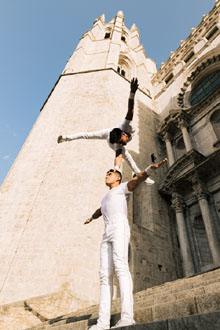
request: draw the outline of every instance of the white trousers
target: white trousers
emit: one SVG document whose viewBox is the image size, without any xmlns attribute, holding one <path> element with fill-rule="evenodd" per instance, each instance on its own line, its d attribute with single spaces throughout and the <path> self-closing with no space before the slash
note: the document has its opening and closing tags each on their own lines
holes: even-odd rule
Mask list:
<svg viewBox="0 0 220 330">
<path fill-rule="evenodd" d="M 110 133 L 111 130 L 107 129 L 104 129 L 99 131 L 93 132 L 81 132 L 71 135 L 64 136 L 62 137 L 68 141 L 69 141 L 81 139 L 103 139 L 107 140 L 109 147 L 113 149 L 114 151 L 114 145 L 112 144 L 108 141 L 108 137 Z M 127 162 L 130 167 L 136 174 L 141 172 L 139 168 L 137 166 L 133 158 L 126 148 L 122 146 L 121 148 L 122 150 L 122 155 L 123 157 Z"/>
<path fill-rule="evenodd" d="M 100 248 L 100 295 L 99 316 L 97 325 L 105 329 L 109 329 L 110 327 L 111 306 L 113 293 L 113 271 L 115 267 L 115 270 L 118 278 L 121 298 L 121 319 L 133 322 L 133 288 L 131 276 L 128 263 L 128 246 L 130 238 L 130 230 L 127 218 L 119 218 L 106 224 L 105 231 Z"/>
</svg>

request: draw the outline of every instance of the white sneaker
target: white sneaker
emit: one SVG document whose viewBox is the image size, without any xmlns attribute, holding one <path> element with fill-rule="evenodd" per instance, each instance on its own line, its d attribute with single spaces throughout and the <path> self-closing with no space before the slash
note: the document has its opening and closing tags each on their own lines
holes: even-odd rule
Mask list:
<svg viewBox="0 0 220 330">
<path fill-rule="evenodd" d="M 65 141 L 62 136 L 61 134 L 57 139 L 57 142 L 58 144 L 61 143 Z"/>
<path fill-rule="evenodd" d="M 130 321 L 126 320 L 119 320 L 116 324 L 115 326 L 111 327 L 111 329 L 115 328 L 124 327 L 122 326 L 127 326 L 135 324 L 135 321 L 134 320 Z"/>
<path fill-rule="evenodd" d="M 148 185 L 152 185 L 156 182 L 148 177 L 145 181 L 147 184 Z"/>
<path fill-rule="evenodd" d="M 106 330 L 104 328 L 100 327 L 97 325 L 91 325 L 93 326 L 86 328 L 89 330 Z"/>
</svg>

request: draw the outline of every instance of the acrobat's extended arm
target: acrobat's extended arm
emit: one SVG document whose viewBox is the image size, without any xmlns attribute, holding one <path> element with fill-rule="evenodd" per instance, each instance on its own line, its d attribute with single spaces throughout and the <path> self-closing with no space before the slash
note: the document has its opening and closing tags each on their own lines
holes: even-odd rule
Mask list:
<svg viewBox="0 0 220 330">
<path fill-rule="evenodd" d="M 130 88 L 130 93 L 128 103 L 128 111 L 125 118 L 126 119 L 130 121 L 133 119 L 134 107 L 134 100 L 135 94 L 138 88 L 138 82 L 137 78 L 133 78 L 131 81 Z"/>
<path fill-rule="evenodd" d="M 133 117 L 134 109 L 134 97 L 136 92 L 138 88 L 138 82 L 137 78 L 133 78 L 131 81 L 130 86 L 130 93 L 128 101 L 128 110 L 126 115 L 125 120 L 121 126 L 122 131 L 128 132 L 127 131 L 127 129 L 130 130 L 129 125 L 129 121 L 132 121 Z M 116 169 L 119 170 L 121 166 L 122 162 L 122 155 L 125 154 L 122 149 L 117 149 L 115 155 L 115 159 L 114 164 Z M 130 154 L 128 156 L 128 158 L 127 155 L 124 155 L 127 161 L 128 159 L 129 164 L 135 172 L 140 172 L 133 160 Z M 131 164 L 132 163 L 134 163 L 135 170 Z M 130 163 L 130 159 L 132 159 L 132 160 Z M 127 120 L 128 122 L 125 121 Z"/>
<path fill-rule="evenodd" d="M 122 154 L 122 149 L 118 149 L 117 151 L 116 149 L 114 163 L 114 167 L 116 170 L 120 170 L 120 169 L 122 162 L 123 155 Z"/>
<path fill-rule="evenodd" d="M 149 165 L 146 169 L 137 174 L 137 176 L 128 181 L 128 189 L 129 191 L 133 191 L 140 183 L 144 181 L 150 176 L 152 172 L 156 170 L 161 166 L 167 161 L 167 157 L 160 162 L 161 163 L 153 164 Z"/>
<path fill-rule="evenodd" d="M 98 218 L 102 215 L 101 208 L 101 207 L 95 211 L 92 216 L 92 217 L 89 218 L 85 220 L 84 224 L 88 224 L 93 220 Z"/>
</svg>

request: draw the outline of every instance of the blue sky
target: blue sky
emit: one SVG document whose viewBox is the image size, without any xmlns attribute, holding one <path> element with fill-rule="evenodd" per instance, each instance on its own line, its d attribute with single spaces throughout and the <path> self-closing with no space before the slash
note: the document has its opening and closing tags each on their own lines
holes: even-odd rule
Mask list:
<svg viewBox="0 0 220 330">
<path fill-rule="evenodd" d="M 192 27 L 196 27 L 200 23 L 203 14 L 208 13 L 214 6 L 215 0 L 116 0 L 105 1 L 103 0 L 0 0 L 0 38 L 1 42 L 0 61 L 1 65 L 0 74 L 0 184 L 1 184 L 16 157 L 35 121 L 44 102 L 77 45 L 82 34 L 91 28 L 95 19 L 104 13 L 107 21 L 114 17 L 118 10 L 123 10 L 125 17 L 125 24 L 129 29 L 134 22 L 140 30 L 141 41 L 146 51 L 146 55 L 151 58 L 160 66 L 160 62 L 165 62 L 169 56 L 170 51 L 174 51 L 179 45 L 180 40 L 187 38 Z"/>
</svg>

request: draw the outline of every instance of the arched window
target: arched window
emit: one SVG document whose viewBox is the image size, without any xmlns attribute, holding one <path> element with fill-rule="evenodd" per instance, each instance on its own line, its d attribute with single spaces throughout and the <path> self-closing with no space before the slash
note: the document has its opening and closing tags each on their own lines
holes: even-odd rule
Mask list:
<svg viewBox="0 0 220 330">
<path fill-rule="evenodd" d="M 210 95 L 220 84 L 220 70 L 218 70 L 216 71 L 211 73 L 197 83 L 193 88 L 191 93 L 190 102 L 192 106 L 198 103 L 206 97 Z"/>
<path fill-rule="evenodd" d="M 210 120 L 213 127 L 213 128 L 218 140 L 220 140 L 220 109 L 217 110 L 211 115 Z"/>
<path fill-rule="evenodd" d="M 126 37 L 125 36 L 121 36 L 121 40 L 125 42 L 126 42 Z"/>
<path fill-rule="evenodd" d="M 118 64 L 117 72 L 128 79 L 131 79 L 131 63 L 130 59 L 126 56 L 122 54 L 120 54 Z"/>
<path fill-rule="evenodd" d="M 105 38 L 106 39 L 110 38 L 111 33 L 110 32 L 106 32 L 105 35 L 104 39 Z"/>
<path fill-rule="evenodd" d="M 126 73 L 124 69 L 123 68 L 123 67 L 118 66 L 117 71 L 118 73 L 125 77 L 126 75 Z"/>
<path fill-rule="evenodd" d="M 105 34 L 104 39 L 109 39 L 111 36 L 111 28 L 107 28 Z"/>
</svg>

